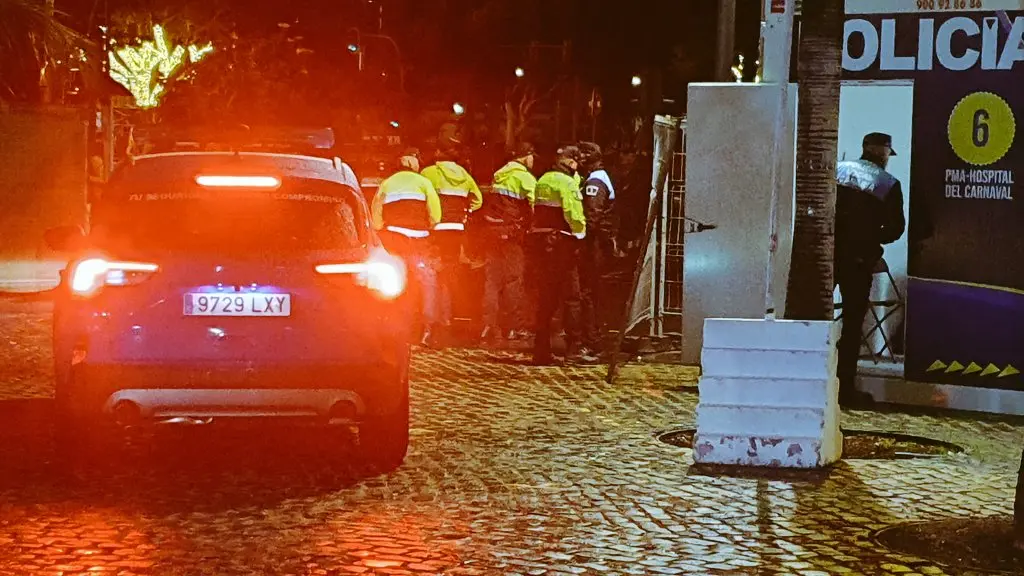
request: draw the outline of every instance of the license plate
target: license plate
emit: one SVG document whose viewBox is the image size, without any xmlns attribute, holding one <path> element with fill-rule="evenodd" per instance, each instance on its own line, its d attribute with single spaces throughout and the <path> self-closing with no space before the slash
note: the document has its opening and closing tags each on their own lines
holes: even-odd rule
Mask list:
<svg viewBox="0 0 1024 576">
<path fill-rule="evenodd" d="M 229 293 L 225 294 L 221 293 L 214 294 L 204 293 L 186 293 L 184 300 L 184 315 L 189 316 L 283 317 L 290 316 L 290 294 Z"/>
</svg>

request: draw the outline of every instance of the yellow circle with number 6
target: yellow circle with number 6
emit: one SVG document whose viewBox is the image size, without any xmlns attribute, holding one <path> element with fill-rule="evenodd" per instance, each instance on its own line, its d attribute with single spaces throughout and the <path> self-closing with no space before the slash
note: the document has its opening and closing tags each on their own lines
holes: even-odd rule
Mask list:
<svg viewBox="0 0 1024 576">
<path fill-rule="evenodd" d="M 1015 137 L 1015 118 L 1012 110 L 1005 100 L 998 95 L 988 92 L 976 92 L 965 97 L 955 106 L 948 123 L 948 135 L 950 144 L 957 156 L 965 162 L 978 166 L 990 165 L 1002 159 L 1010 149 Z"/>
</svg>

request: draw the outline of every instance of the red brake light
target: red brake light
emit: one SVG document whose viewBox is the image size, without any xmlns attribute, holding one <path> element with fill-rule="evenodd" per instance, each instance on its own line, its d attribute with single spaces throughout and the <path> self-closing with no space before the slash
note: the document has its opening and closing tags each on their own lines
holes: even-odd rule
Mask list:
<svg viewBox="0 0 1024 576">
<path fill-rule="evenodd" d="M 281 181 L 277 177 L 271 176 L 261 176 L 253 175 L 249 176 L 227 175 L 200 175 L 195 178 L 196 183 L 201 186 L 208 187 L 230 187 L 253 188 L 277 188 L 281 186 Z"/>
<path fill-rule="evenodd" d="M 386 253 L 377 253 L 367 261 L 359 263 L 325 264 L 316 266 L 316 271 L 321 274 L 329 275 L 340 274 L 354 274 L 358 283 L 374 291 L 383 298 L 390 300 L 399 297 L 404 291 L 406 286 L 405 269 L 402 261 Z"/>
<path fill-rule="evenodd" d="M 117 286 L 135 284 L 158 270 L 158 266 L 154 264 L 134 262 L 110 261 L 100 258 L 90 258 L 79 262 L 74 266 L 71 276 L 71 291 L 78 295 L 91 295 L 104 286 Z"/>
</svg>

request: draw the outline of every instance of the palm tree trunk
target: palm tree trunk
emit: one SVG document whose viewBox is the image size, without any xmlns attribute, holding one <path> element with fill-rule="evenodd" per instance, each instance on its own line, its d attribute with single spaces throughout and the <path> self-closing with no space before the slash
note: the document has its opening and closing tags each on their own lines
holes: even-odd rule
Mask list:
<svg viewBox="0 0 1024 576">
<path fill-rule="evenodd" d="M 791 268 L 788 281 L 786 311 L 787 318 L 801 320 L 832 320 L 834 287 L 833 276 L 834 220 L 835 212 L 835 172 L 838 141 L 839 109 L 843 36 L 844 0 L 816 0 L 804 4 L 799 46 L 798 69 L 799 95 L 796 184 L 796 206 Z"/>
<path fill-rule="evenodd" d="M 41 49 L 44 54 L 44 65 L 40 74 L 39 84 L 40 98 L 43 104 L 51 104 L 53 97 L 53 83 L 55 75 L 54 70 L 51 64 L 52 59 L 49 53 L 49 46 L 45 46 L 45 42 Z M 49 28 L 54 17 L 55 7 L 54 0 L 44 0 L 46 18 L 43 25 Z M 47 29 L 42 31 L 41 38 L 48 38 L 52 33 Z"/>
</svg>

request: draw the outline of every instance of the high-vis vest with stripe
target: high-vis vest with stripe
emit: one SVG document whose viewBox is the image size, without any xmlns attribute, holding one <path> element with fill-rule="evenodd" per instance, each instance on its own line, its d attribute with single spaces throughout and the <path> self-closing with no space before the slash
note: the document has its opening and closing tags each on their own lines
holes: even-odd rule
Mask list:
<svg viewBox="0 0 1024 576">
<path fill-rule="evenodd" d="M 465 230 L 465 224 L 468 218 L 468 214 L 482 206 L 482 196 L 480 190 L 471 176 L 464 168 L 453 162 L 445 161 L 425 168 L 422 173 L 434 186 L 439 196 L 441 207 L 441 220 L 433 229 L 437 231 L 460 231 Z"/>
<path fill-rule="evenodd" d="M 575 178 L 558 171 L 552 171 L 545 174 L 538 180 L 534 199 L 531 232 L 558 232 L 583 238 L 587 229 L 583 211 L 581 194 Z"/>
<path fill-rule="evenodd" d="M 384 229 L 413 238 L 428 236 L 431 229 L 439 222 L 441 215 L 440 202 L 431 182 L 420 174 L 410 171 L 402 171 L 391 176 L 381 184 L 375 197 L 371 209 L 374 227 L 379 230 Z"/>
<path fill-rule="evenodd" d="M 499 228 L 517 229 L 526 225 L 529 220 L 531 209 L 531 203 L 534 197 L 537 180 L 523 164 L 514 161 L 507 164 L 495 173 L 491 190 L 487 197 L 483 210 L 485 222 Z"/>
</svg>

